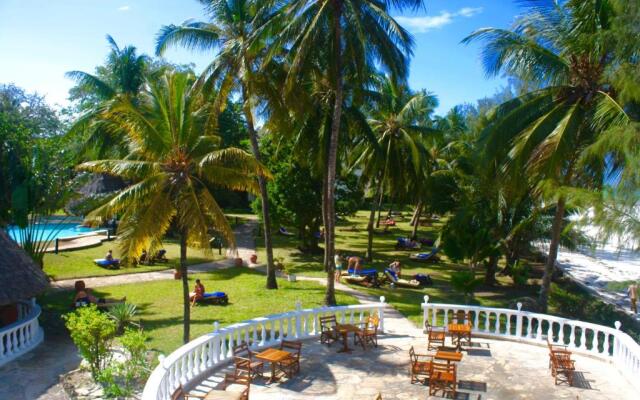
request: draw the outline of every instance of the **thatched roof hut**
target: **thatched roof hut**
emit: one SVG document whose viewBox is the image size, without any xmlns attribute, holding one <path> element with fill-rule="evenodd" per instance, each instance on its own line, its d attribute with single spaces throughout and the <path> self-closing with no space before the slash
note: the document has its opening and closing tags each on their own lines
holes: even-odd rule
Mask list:
<svg viewBox="0 0 640 400">
<path fill-rule="evenodd" d="M 43 292 L 48 287 L 48 281 L 46 275 L 24 251 L 17 243 L 13 241 L 3 229 L 0 229 L 0 306 L 15 303 L 21 300 L 27 300 Z"/>
</svg>

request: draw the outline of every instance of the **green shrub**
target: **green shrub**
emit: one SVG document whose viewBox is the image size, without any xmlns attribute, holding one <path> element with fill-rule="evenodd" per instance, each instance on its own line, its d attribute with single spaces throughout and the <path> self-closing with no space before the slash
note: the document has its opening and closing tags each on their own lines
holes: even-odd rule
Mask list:
<svg viewBox="0 0 640 400">
<path fill-rule="evenodd" d="M 150 366 L 146 356 L 148 348 L 146 344 L 148 337 L 143 331 L 139 330 L 127 329 L 124 334 L 119 340 L 128 358 L 124 361 L 119 363 L 114 363 L 100 372 L 97 379 L 103 386 L 105 396 L 109 398 L 129 398 L 133 394 L 136 387 L 144 383 L 150 372 Z"/>
<path fill-rule="evenodd" d="M 137 308 L 134 304 L 126 303 L 121 303 L 111 306 L 108 315 L 116 324 L 116 333 L 119 335 L 123 333 L 125 329 L 131 325 L 137 325 L 134 323 L 134 319 L 137 315 Z"/>
<path fill-rule="evenodd" d="M 116 332 L 116 324 L 109 317 L 98 310 L 94 304 L 87 307 L 82 307 L 71 313 L 64 315 L 65 325 L 69 331 L 71 338 L 77 347 L 81 355 L 88 363 L 90 367 L 92 376 L 96 379 L 99 371 L 107 367 L 111 359 L 111 354 L 110 350 L 112 342 Z"/>
<path fill-rule="evenodd" d="M 523 286 L 527 284 L 530 274 L 531 269 L 528 263 L 519 260 L 513 265 L 511 270 L 513 283 L 517 286 Z"/>
<path fill-rule="evenodd" d="M 450 283 L 454 290 L 461 293 L 465 296 L 465 301 L 468 301 L 482 281 L 480 278 L 476 278 L 474 272 L 469 270 L 464 270 L 462 271 L 457 271 L 452 273 L 450 277 Z"/>
</svg>

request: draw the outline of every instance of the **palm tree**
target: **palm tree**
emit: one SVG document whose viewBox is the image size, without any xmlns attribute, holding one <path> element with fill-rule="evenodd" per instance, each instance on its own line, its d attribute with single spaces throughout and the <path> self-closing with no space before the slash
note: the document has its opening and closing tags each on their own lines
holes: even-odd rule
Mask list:
<svg viewBox="0 0 640 400">
<path fill-rule="evenodd" d="M 110 49 L 105 65 L 97 68 L 98 73 L 94 74 L 76 70 L 65 73 L 67 77 L 75 81 L 77 85 L 71 89 L 72 96 L 84 99 L 80 106 L 86 110 L 74 123 L 69 132 L 79 131 L 86 128 L 91 130 L 90 137 L 85 141 L 86 145 L 96 149 L 99 157 L 114 149 L 125 149 L 126 147 L 122 141 L 122 132 L 115 127 L 107 127 L 103 121 L 96 117 L 100 112 L 99 108 L 104 107 L 107 102 L 118 97 L 125 97 L 133 101 L 142 88 L 149 61 L 148 56 L 138 54 L 135 46 L 127 46 L 121 49 L 110 35 L 106 36 Z"/>
<path fill-rule="evenodd" d="M 120 214 L 121 218 L 118 232 L 122 253 L 128 257 L 135 257 L 143 249 L 156 249 L 172 222 L 178 230 L 180 243 L 180 270 L 182 274 L 184 309 L 184 343 L 189 341 L 189 292 L 187 272 L 187 245 L 209 250 L 210 229 L 214 228 L 223 235 L 231 248 L 236 247 L 232 229 L 211 193 L 211 187 L 220 187 L 232 190 L 244 190 L 257 193 L 255 175 L 267 176 L 266 170 L 249 154 L 237 148 L 219 149 L 220 137 L 205 134 L 211 106 L 205 100 L 205 96 L 193 86 L 196 77 L 189 73 L 167 72 L 155 80 L 147 82 L 148 88 L 140 94 L 136 103 L 127 98 L 119 99 L 99 116 L 121 127 L 126 133 L 130 154 L 120 159 L 92 161 L 79 165 L 78 169 L 120 176 L 132 183 L 108 202 L 91 213 L 89 218 Z"/>
<path fill-rule="evenodd" d="M 215 111 L 221 111 L 226 104 L 231 90 L 238 89 L 242 97 L 244 114 L 254 157 L 259 161 L 261 159 L 255 123 L 253 106 L 257 99 L 254 84 L 256 69 L 264 52 L 264 43 L 257 42 L 254 38 L 257 23 L 261 20 L 259 13 L 261 6 L 255 2 L 247 0 L 201 0 L 211 21 L 209 22 L 185 21 L 181 26 L 171 25 L 162 27 L 157 37 L 156 54 L 161 55 L 172 45 L 181 45 L 189 49 L 205 51 L 218 50 L 216 57 L 204 71 L 200 79 L 202 83 L 206 82 L 208 87 L 216 87 L 220 90 L 214 103 Z M 267 255 L 267 289 L 277 289 L 277 284 L 273 256 L 271 222 L 267 189 L 264 177 L 258 176 L 262 208 L 265 246 Z"/>
<path fill-rule="evenodd" d="M 408 60 L 413 42 L 410 36 L 389 14 L 390 5 L 400 9 L 407 7 L 417 8 L 423 5 L 422 0 L 356 0 L 352 1 L 336 0 L 291 0 L 276 4 L 273 18 L 262 31 L 275 35 L 275 42 L 272 46 L 272 54 L 284 50 L 290 59 L 288 75 L 285 87 L 287 91 L 293 91 L 299 82 L 303 82 L 317 72 L 315 65 L 322 65 L 322 72 L 331 84 L 332 111 L 331 126 L 324 174 L 323 217 L 325 228 L 325 251 L 324 264 L 327 275 L 327 286 L 325 304 L 335 305 L 335 296 L 333 284 L 335 241 L 335 190 L 338 147 L 344 103 L 343 89 L 345 73 L 349 69 L 351 83 L 361 83 L 367 81 L 368 71 L 378 63 L 394 76 L 402 79 L 407 75 Z"/>
<path fill-rule="evenodd" d="M 368 227 L 368 236 L 367 259 L 372 260 L 373 235 L 375 215 L 375 202 L 378 198 L 378 209 L 380 209 L 383 196 L 386 188 L 390 193 L 402 194 L 411 182 L 423 179 L 423 168 L 427 166 L 428 153 L 424 143 L 424 135 L 436 132 L 423 124 L 424 117 L 432 111 L 435 98 L 425 92 L 411 94 L 405 85 L 397 83 L 390 76 L 378 80 L 375 90 L 368 95 L 370 99 L 368 125 L 371 132 L 363 136 L 361 153 L 355 164 L 362 167 L 362 177 L 368 181 L 371 187 L 375 187 Z"/>
<path fill-rule="evenodd" d="M 500 163 L 507 173 L 525 168 L 530 179 L 537 184 L 537 191 L 547 193 L 547 201 L 555 204 L 555 212 L 548 255 L 539 298 L 540 307 L 546 312 L 551 277 L 555 264 L 567 203 L 566 190 L 573 187 L 598 188 L 602 186 L 606 173 L 606 148 L 599 153 L 600 157 L 583 157 L 585 150 L 596 141 L 607 125 L 616 120 L 622 110 L 615 102 L 615 87 L 607 80 L 606 69 L 616 67 L 611 44 L 607 37 L 613 12 L 610 2 L 598 2 L 570 0 L 564 3 L 529 1 L 523 15 L 519 17 L 511 30 L 492 28 L 480 29 L 464 39 L 465 44 L 478 39 L 486 42 L 483 52 L 485 70 L 489 76 L 504 73 L 535 84 L 539 89 L 504 103 L 495 110 L 496 119 L 483 130 L 482 139 L 487 153 Z"/>
</svg>

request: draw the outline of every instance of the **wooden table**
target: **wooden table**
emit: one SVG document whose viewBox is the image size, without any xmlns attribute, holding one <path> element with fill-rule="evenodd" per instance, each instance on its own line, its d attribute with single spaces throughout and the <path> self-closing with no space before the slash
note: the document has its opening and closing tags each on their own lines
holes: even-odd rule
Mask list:
<svg viewBox="0 0 640 400">
<path fill-rule="evenodd" d="M 459 352 L 442 350 L 438 350 L 435 355 L 434 358 L 436 359 L 443 360 L 447 361 L 448 364 L 452 362 L 459 362 L 462 360 L 463 354 Z"/>
<path fill-rule="evenodd" d="M 239 400 L 243 397 L 241 392 L 219 390 L 212 390 L 205 396 L 203 400 Z"/>
<path fill-rule="evenodd" d="M 462 338 L 466 336 L 471 337 L 471 324 L 448 324 L 448 330 L 452 336 L 452 340 L 456 346 L 458 353 L 461 349 L 461 344 Z"/>
<path fill-rule="evenodd" d="M 271 363 L 271 376 L 267 383 L 272 383 L 278 381 L 278 379 L 275 372 L 276 364 L 281 361 L 291 356 L 290 352 L 274 348 L 269 348 L 253 356 L 259 359 Z"/>
<path fill-rule="evenodd" d="M 360 331 L 360 328 L 352 324 L 336 324 L 336 330 L 342 335 L 343 339 L 343 347 L 337 352 L 346 352 L 350 354 L 351 350 L 348 345 L 348 335 L 351 331 L 354 333 Z"/>
</svg>

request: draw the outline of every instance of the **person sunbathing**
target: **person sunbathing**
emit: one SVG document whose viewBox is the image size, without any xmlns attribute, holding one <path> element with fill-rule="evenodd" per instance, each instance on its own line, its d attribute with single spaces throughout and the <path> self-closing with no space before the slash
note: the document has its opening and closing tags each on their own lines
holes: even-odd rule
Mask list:
<svg viewBox="0 0 640 400">
<path fill-rule="evenodd" d="M 200 279 L 197 279 L 195 285 L 194 292 L 190 293 L 190 300 L 192 305 L 193 305 L 198 301 L 204 299 L 205 292 L 205 288 L 203 284 L 201 283 Z"/>
<path fill-rule="evenodd" d="M 98 298 L 92 295 L 91 289 L 87 288 L 83 279 L 75 282 L 74 286 L 75 290 L 74 300 L 73 303 L 75 308 L 86 306 L 91 304 L 95 304 L 99 306 L 103 305 L 107 306 L 112 304 L 119 303 L 126 301 L 126 297 L 120 300 L 111 300 L 103 298 Z"/>
<path fill-rule="evenodd" d="M 149 262 L 149 257 L 145 249 L 143 249 L 141 254 L 139 258 L 139 264 L 148 264 Z"/>
<path fill-rule="evenodd" d="M 359 274 L 359 272 L 362 268 L 361 260 L 360 257 L 355 256 L 351 256 L 348 260 L 348 266 L 347 271 L 351 273 L 352 276 L 355 276 Z"/>
<path fill-rule="evenodd" d="M 109 249 L 105 257 L 105 260 L 110 261 L 110 262 L 114 260 L 113 254 L 111 249 Z"/>
<path fill-rule="evenodd" d="M 400 260 L 396 260 L 389 264 L 389 269 L 394 272 L 397 277 L 400 278 L 401 276 L 401 263 L 398 261 Z"/>
</svg>

